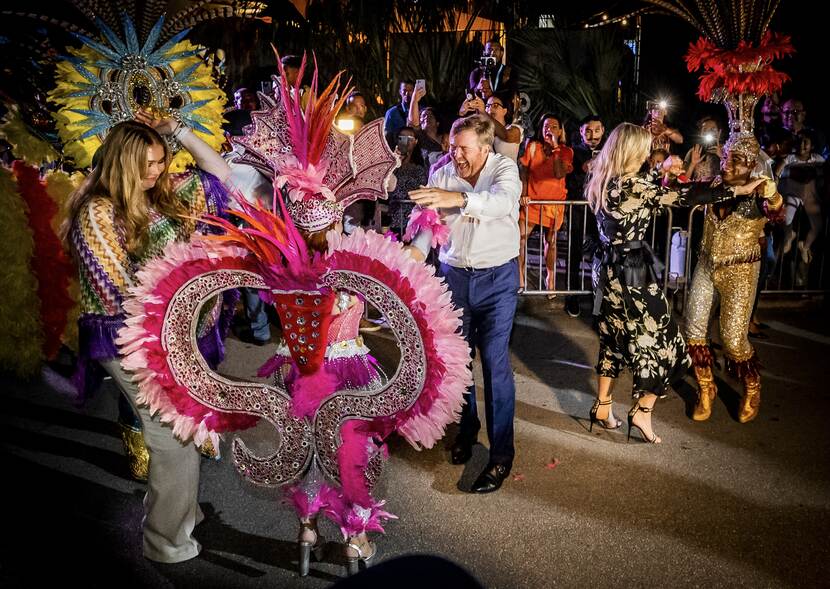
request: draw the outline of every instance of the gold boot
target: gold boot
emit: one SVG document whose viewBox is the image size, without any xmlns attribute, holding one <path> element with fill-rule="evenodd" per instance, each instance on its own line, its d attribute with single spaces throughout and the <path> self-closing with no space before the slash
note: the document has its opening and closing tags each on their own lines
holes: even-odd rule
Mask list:
<svg viewBox="0 0 830 589">
<path fill-rule="evenodd" d="M 754 419 L 758 414 L 760 405 L 761 387 L 760 375 L 756 374 L 746 374 L 743 378 L 744 395 L 740 402 L 738 416 L 739 423 L 746 423 Z"/>
<path fill-rule="evenodd" d="M 199 451 L 202 456 L 206 458 L 218 460 L 219 455 L 210 438 L 207 438 L 203 444 L 199 447 Z"/>
<path fill-rule="evenodd" d="M 119 424 L 121 431 L 121 436 L 125 451 L 128 461 L 128 465 L 131 476 L 138 481 L 146 482 L 148 477 L 149 467 L 149 455 L 144 440 L 142 431 L 123 424 Z"/>
<path fill-rule="evenodd" d="M 712 403 L 717 394 L 717 388 L 715 384 L 711 366 L 694 366 L 695 375 L 699 386 L 698 399 L 692 414 L 692 419 L 696 421 L 703 421 L 708 420 L 711 414 L 712 407 Z"/>
</svg>

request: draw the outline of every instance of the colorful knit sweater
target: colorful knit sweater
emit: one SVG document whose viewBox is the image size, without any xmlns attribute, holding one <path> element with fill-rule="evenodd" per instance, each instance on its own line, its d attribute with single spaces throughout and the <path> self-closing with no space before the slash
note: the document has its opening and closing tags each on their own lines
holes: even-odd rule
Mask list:
<svg viewBox="0 0 830 589">
<path fill-rule="evenodd" d="M 139 255 L 131 255 L 127 252 L 123 230 L 115 220 L 113 201 L 103 197 L 93 197 L 83 206 L 74 222 L 71 233 L 72 249 L 80 271 L 81 313 L 79 320 L 79 368 L 74 381 L 84 398 L 97 387 L 95 368 L 89 364 L 93 360 L 107 360 L 117 357 L 118 351 L 115 340 L 124 320 L 122 305 L 130 287 L 135 285 L 137 271 L 149 261 L 161 255 L 165 247 L 173 240 L 188 240 L 195 230 L 202 230 L 191 219 L 178 220 L 151 211 L 148 242 Z M 171 186 L 187 208 L 190 216 L 197 217 L 204 213 L 224 214 L 228 196 L 226 189 L 216 177 L 200 170 L 171 175 Z M 210 363 L 217 363 L 221 355 L 219 334 L 204 332 L 211 342 L 203 352 Z"/>
</svg>

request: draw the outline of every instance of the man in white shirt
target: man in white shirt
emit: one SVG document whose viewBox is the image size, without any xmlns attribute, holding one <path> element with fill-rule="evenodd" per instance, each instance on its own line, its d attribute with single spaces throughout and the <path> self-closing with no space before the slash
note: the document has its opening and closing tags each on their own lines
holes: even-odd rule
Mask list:
<svg viewBox="0 0 830 589">
<path fill-rule="evenodd" d="M 485 493 L 497 490 L 510 472 L 514 455 L 514 427 L 515 385 L 509 356 L 509 341 L 517 302 L 519 237 L 518 219 L 521 183 L 516 162 L 492 151 L 494 132 L 492 121 L 486 116 L 474 115 L 455 121 L 450 134 L 450 152 L 453 164 L 442 167 L 431 176 L 427 187 L 409 192 L 410 196 L 420 206 L 440 209 L 450 230 L 450 240 L 440 251 L 441 271 L 449 286 L 454 304 L 463 310 L 463 332 L 474 355 L 476 346 L 481 351 L 490 455 L 489 464 L 473 484 L 471 492 Z M 471 386 L 463 409 L 460 430 L 451 450 L 452 464 L 464 464 L 470 457 L 481 425 L 477 415 L 475 388 Z M 432 237 L 427 230 L 416 236 L 411 247 L 414 256 L 421 259 L 428 253 Z"/>
</svg>

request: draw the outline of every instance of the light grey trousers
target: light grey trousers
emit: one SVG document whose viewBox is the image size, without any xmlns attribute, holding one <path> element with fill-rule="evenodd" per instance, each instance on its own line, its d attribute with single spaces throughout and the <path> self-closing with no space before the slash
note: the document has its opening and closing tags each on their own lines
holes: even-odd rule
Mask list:
<svg viewBox="0 0 830 589">
<path fill-rule="evenodd" d="M 138 387 L 132 380 L 131 375 L 122 368 L 118 358 L 100 364 L 125 394 L 142 423 L 145 442 L 149 453 L 149 472 L 146 495 L 144 499 L 145 515 L 143 522 L 143 552 L 145 557 L 151 560 L 164 563 L 175 563 L 191 559 L 199 554 L 201 546 L 192 536 L 193 529 L 204 517 L 198 503 L 200 455 L 194 443 L 184 444 L 174 437 L 172 428 L 161 423 L 158 418 L 152 418 L 147 407 L 139 407 L 136 402 Z"/>
</svg>

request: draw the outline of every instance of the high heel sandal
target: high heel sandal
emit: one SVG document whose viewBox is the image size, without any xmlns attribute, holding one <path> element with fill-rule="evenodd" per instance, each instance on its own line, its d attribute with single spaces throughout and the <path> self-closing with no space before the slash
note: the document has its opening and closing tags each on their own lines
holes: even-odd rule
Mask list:
<svg viewBox="0 0 830 589">
<path fill-rule="evenodd" d="M 319 535 L 314 523 L 300 521 L 301 526 L 298 539 L 299 553 L 298 568 L 299 566 L 299 575 L 303 577 L 308 575 L 309 571 L 309 566 L 312 554 L 314 555 L 315 561 L 321 561 L 323 556 L 323 550 L 325 543 Z M 313 535 L 313 540 L 308 538 Z"/>
<path fill-rule="evenodd" d="M 376 545 L 372 542 L 368 541 L 364 544 L 356 544 L 348 541 L 345 545 L 345 553 L 347 564 L 347 575 L 351 576 L 358 573 L 361 569 L 365 570 L 370 565 L 370 561 L 373 559 L 377 552 Z M 364 555 L 364 551 L 370 552 Z"/>
<path fill-rule="evenodd" d="M 614 401 L 610 398 L 605 401 L 600 401 L 597 397 L 590 411 L 590 423 L 589 432 L 591 432 L 594 423 L 597 422 L 605 429 L 610 430 L 618 429 L 622 425 L 621 421 L 614 418 L 613 422 L 609 421 L 613 418 L 613 413 L 610 407 L 609 410 L 609 416 L 603 419 L 599 419 L 596 417 L 599 409 L 602 406 L 612 405 Z M 613 423 L 613 425 L 609 425 L 609 423 Z"/>
<path fill-rule="evenodd" d="M 645 413 L 652 413 L 653 408 L 639 406 L 639 402 L 635 404 L 628 413 L 628 429 L 627 442 L 630 442 L 631 432 L 632 427 L 637 428 L 640 432 L 643 440 L 648 443 L 654 444 L 659 443 L 659 437 L 653 433 L 653 438 L 648 438 L 642 428 L 638 425 L 633 423 L 633 419 L 638 411 Z"/>
</svg>

